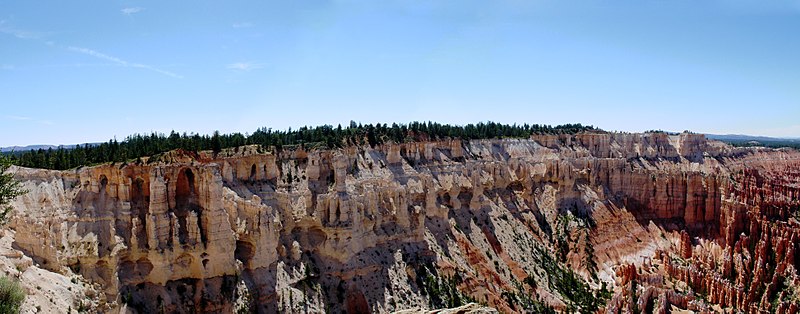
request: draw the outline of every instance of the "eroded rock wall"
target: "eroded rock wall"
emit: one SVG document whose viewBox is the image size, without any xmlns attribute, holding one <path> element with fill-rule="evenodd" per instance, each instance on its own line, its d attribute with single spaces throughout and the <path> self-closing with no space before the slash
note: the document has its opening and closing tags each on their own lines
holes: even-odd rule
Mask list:
<svg viewBox="0 0 800 314">
<path fill-rule="evenodd" d="M 691 296 L 666 288 L 657 279 L 687 282 L 695 291 L 711 291 L 708 303 L 745 309 L 769 307 L 771 293 L 735 288 L 761 267 L 743 247 L 755 246 L 755 251 L 776 252 L 777 270 L 755 276 L 778 292 L 780 279 L 789 278 L 790 287 L 797 287 L 797 226 L 788 220 L 796 212 L 798 153 L 760 149 L 735 149 L 694 134 L 605 134 L 537 135 L 528 140 L 494 140 L 423 142 L 309 151 L 299 148 L 269 154 L 254 146 L 226 150 L 219 154 L 175 152 L 137 164 L 112 164 L 61 172 L 15 168 L 16 175 L 31 192 L 15 201 L 16 246 L 43 267 L 61 273 L 66 267 L 103 286 L 109 303 L 126 304 L 128 311 L 227 312 L 242 310 L 261 312 L 381 312 L 483 302 L 503 312 L 521 312 L 542 305 L 562 310 L 591 308 L 563 292 L 546 263 L 574 270 L 593 292 L 605 284 L 617 293 L 603 309 L 612 312 L 650 303 L 700 309 Z M 729 283 L 715 279 L 735 272 L 741 278 Z M 701 240 L 708 244 L 710 254 L 694 246 Z M 622 266 L 653 275 L 634 276 Z M 688 262 L 673 263 L 673 254 Z M 760 159 L 761 169 L 750 166 Z"/>
</svg>

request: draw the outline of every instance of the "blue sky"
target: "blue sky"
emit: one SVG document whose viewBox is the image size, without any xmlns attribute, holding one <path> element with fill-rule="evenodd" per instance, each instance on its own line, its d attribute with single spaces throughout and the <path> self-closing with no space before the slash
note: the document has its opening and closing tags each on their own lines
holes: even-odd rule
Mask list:
<svg viewBox="0 0 800 314">
<path fill-rule="evenodd" d="M 250 132 L 262 126 L 283 129 L 307 125 L 422 121 L 462 124 L 483 121 L 555 124 L 573 122 L 596 125 L 607 130 L 640 131 L 651 129 L 800 137 L 800 1 L 606 1 L 223 1 L 0 1 L 0 146 L 95 142 L 145 132 Z"/>
</svg>

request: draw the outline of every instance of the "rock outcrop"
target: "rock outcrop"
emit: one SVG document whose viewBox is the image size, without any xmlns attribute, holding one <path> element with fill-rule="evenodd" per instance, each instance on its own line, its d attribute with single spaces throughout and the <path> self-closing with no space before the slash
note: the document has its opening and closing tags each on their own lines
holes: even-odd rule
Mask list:
<svg viewBox="0 0 800 314">
<path fill-rule="evenodd" d="M 535 311 L 539 308 L 605 312 L 667 311 L 672 307 L 701 311 L 717 307 L 797 313 L 799 244 L 800 153 L 794 151 L 730 147 L 698 135 L 584 133 L 575 135 L 538 135 L 528 139 L 420 142 L 327 150 L 295 149 L 269 153 L 254 146 L 226 150 L 219 154 L 175 151 L 137 163 L 108 164 L 67 171 L 12 169 L 30 192 L 14 201 L 17 214 L 11 224 L 16 233 L 14 247 L 31 257 L 36 265 L 57 273 L 77 273 L 101 287 L 105 302 L 115 309 L 136 312 L 340 312 L 357 313 L 431 309 L 480 302 L 503 312 Z M 606 287 L 612 292 L 606 306 L 603 300 Z"/>
</svg>

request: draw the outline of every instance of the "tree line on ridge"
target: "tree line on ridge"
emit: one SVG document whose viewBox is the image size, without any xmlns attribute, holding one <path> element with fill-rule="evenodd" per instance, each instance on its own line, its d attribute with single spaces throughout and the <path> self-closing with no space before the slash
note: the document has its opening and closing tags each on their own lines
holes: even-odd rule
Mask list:
<svg viewBox="0 0 800 314">
<path fill-rule="evenodd" d="M 588 131 L 602 131 L 594 127 L 577 124 L 567 124 L 554 126 L 535 124 L 510 125 L 492 122 L 462 125 L 454 125 L 431 122 L 413 122 L 406 124 L 363 124 L 352 122 L 347 127 L 326 125 L 314 127 L 305 126 L 295 130 L 289 129 L 285 131 L 261 128 L 250 134 L 239 133 L 203 135 L 172 132 L 168 135 L 162 133 L 134 134 L 121 141 L 115 139 L 101 143 L 77 145 L 71 148 L 43 149 L 6 153 L 13 164 L 26 167 L 62 170 L 84 166 L 109 162 L 124 162 L 177 149 L 192 151 L 210 150 L 218 152 L 225 148 L 237 147 L 245 145 L 259 145 L 267 150 L 279 151 L 285 148 L 301 145 L 307 148 L 325 148 L 332 149 L 355 145 L 368 145 L 373 146 L 388 142 L 401 143 L 406 142 L 453 139 L 527 138 L 534 134 L 571 134 Z"/>
</svg>

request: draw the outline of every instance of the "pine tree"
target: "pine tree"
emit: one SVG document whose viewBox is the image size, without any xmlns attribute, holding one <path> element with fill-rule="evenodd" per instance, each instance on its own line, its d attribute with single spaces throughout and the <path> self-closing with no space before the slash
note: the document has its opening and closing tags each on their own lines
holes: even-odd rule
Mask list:
<svg viewBox="0 0 800 314">
<path fill-rule="evenodd" d="M 222 144 L 219 131 L 215 131 L 213 134 L 212 139 L 212 150 L 215 156 L 220 152 L 222 148 Z"/>
<path fill-rule="evenodd" d="M 295 130 L 277 131 L 264 127 L 249 135 L 239 133 L 221 134 L 217 131 L 212 136 L 172 132 L 168 135 L 160 133 L 140 134 L 131 135 L 119 142 L 115 139 L 103 143 L 78 145 L 73 148 L 63 148 L 10 153 L 14 164 L 27 167 L 57 169 L 61 170 L 109 162 L 122 162 L 147 156 L 151 156 L 176 149 L 192 152 L 203 150 L 211 150 L 218 154 L 222 149 L 257 143 L 267 150 L 281 151 L 283 146 L 292 147 L 296 145 L 307 147 L 318 147 L 324 145 L 331 149 L 352 145 L 358 146 L 368 144 L 373 147 L 390 140 L 396 143 L 433 140 L 460 139 L 464 140 L 498 138 L 527 138 L 532 134 L 569 134 L 587 131 L 602 131 L 590 126 L 584 126 L 580 124 L 569 124 L 556 126 L 533 124 L 515 125 L 506 125 L 493 122 L 483 122 L 461 126 L 431 122 L 412 122 L 408 124 L 362 124 L 351 120 L 349 127 L 324 125 L 317 127 L 304 126 Z"/>
</svg>

